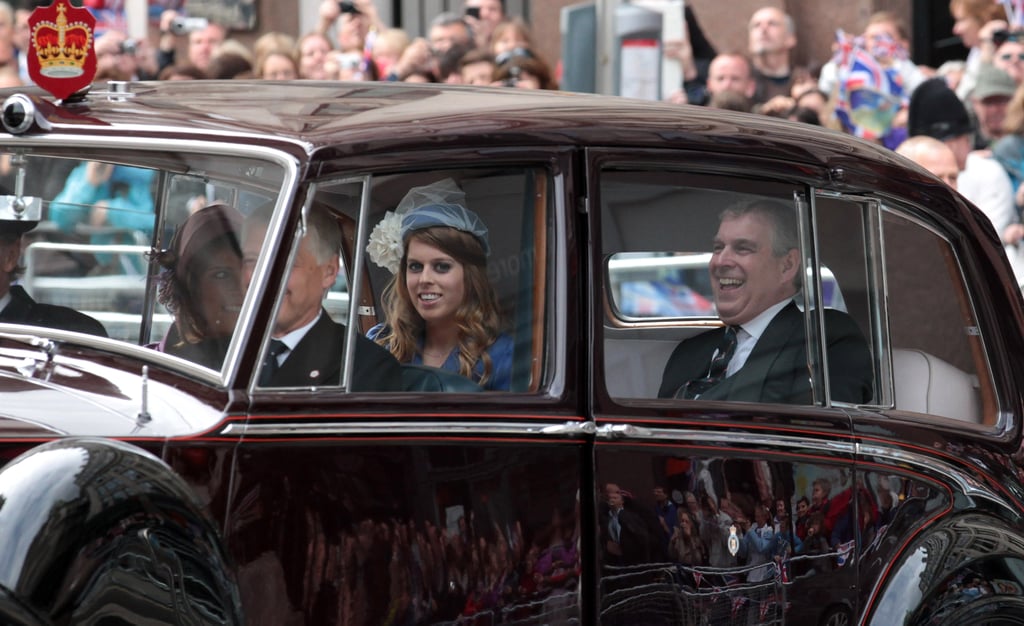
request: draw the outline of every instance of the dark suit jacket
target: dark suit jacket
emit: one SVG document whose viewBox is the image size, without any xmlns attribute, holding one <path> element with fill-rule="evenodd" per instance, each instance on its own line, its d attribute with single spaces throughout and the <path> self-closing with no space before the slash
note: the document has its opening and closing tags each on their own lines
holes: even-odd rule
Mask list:
<svg viewBox="0 0 1024 626">
<path fill-rule="evenodd" d="M 742 368 L 700 396 L 701 400 L 725 400 L 798 404 L 810 404 L 812 400 L 805 342 L 805 331 L 803 314 L 794 302 L 780 311 L 767 327 Z M 864 404 L 872 399 L 873 377 L 872 357 L 868 345 L 856 324 L 846 313 L 829 309 L 825 313 L 826 338 L 832 400 Z M 724 327 L 685 340 L 674 350 L 666 365 L 658 397 L 672 397 L 685 382 L 704 376 L 724 333 Z"/>
<path fill-rule="evenodd" d="M 79 332 L 105 337 L 107 334 L 102 324 L 96 320 L 71 308 L 60 306 L 38 303 L 32 299 L 21 285 L 13 285 L 10 289 L 11 300 L 5 308 L 0 313 L 0 322 L 25 324 Z"/>
<path fill-rule="evenodd" d="M 345 326 L 338 324 L 331 319 L 326 311 L 322 311 L 320 318 L 287 356 L 272 380 L 271 385 L 276 387 L 293 386 L 329 386 L 339 384 L 345 341 Z M 400 365 L 388 351 L 364 337 L 360 332 L 356 336 L 355 358 L 351 375 L 350 387 L 351 391 L 396 391 L 401 389 L 402 377 Z"/>
<path fill-rule="evenodd" d="M 599 531 L 602 550 L 606 560 L 606 564 L 619 566 L 636 565 L 647 563 L 653 561 L 651 552 L 652 538 L 649 528 L 640 515 L 628 508 L 624 508 L 620 511 L 618 517 L 620 526 L 619 547 L 622 555 L 616 555 L 606 551 L 607 542 L 611 540 L 611 533 L 609 529 L 610 514 L 608 505 L 602 502 L 599 511 Z"/>
</svg>

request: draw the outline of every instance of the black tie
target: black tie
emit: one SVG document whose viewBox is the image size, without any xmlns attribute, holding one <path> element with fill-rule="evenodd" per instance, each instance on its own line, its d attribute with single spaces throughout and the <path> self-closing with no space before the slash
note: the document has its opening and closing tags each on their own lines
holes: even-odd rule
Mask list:
<svg viewBox="0 0 1024 626">
<path fill-rule="evenodd" d="M 271 339 L 267 354 L 264 360 L 261 368 L 259 382 L 261 386 L 270 386 L 274 377 L 280 368 L 278 361 L 279 356 L 288 350 L 288 346 L 283 341 L 275 339 Z"/>
<path fill-rule="evenodd" d="M 735 352 L 737 341 L 738 326 L 727 326 L 721 342 L 715 355 L 711 361 L 708 373 L 705 377 L 689 381 L 680 387 L 676 394 L 676 398 L 695 399 L 707 391 L 725 377 L 728 365 Z"/>
</svg>

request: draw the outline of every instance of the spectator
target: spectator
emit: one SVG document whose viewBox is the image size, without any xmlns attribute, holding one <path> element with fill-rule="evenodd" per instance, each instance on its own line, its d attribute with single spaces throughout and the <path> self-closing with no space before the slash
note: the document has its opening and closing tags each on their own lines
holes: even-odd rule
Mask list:
<svg viewBox="0 0 1024 626">
<path fill-rule="evenodd" d="M 394 81 L 403 80 L 412 75 L 430 76 L 430 80 L 425 82 L 436 82 L 437 64 L 430 45 L 426 39 L 420 37 L 415 39 L 406 47 L 398 61 L 393 64 L 389 72 L 384 76 L 385 80 Z"/>
<path fill-rule="evenodd" d="M 599 531 L 605 564 L 616 566 L 638 565 L 650 562 L 650 538 L 647 526 L 639 515 L 625 506 L 628 495 L 616 483 L 606 483 L 604 490 L 604 496 L 599 517 L 600 527 Z"/>
<path fill-rule="evenodd" d="M 726 90 L 718 93 L 713 94 L 706 105 L 710 108 L 726 110 L 749 113 L 753 111 L 753 103 L 751 99 L 740 93 L 730 90 Z"/>
<path fill-rule="evenodd" d="M 227 32 L 224 27 L 214 22 L 207 22 L 204 27 L 188 32 L 188 43 L 187 54 L 188 62 L 198 68 L 205 73 L 217 47 L 226 39 Z M 175 64 L 176 50 L 176 37 L 178 33 L 174 30 L 173 26 L 182 16 L 174 10 L 163 11 L 160 20 L 160 30 L 161 34 L 157 52 L 157 67 L 160 72 L 166 67 Z"/>
<path fill-rule="evenodd" d="M 1018 217 L 1013 184 L 1007 170 L 1011 158 L 1008 143 L 1001 148 L 998 142 L 993 150 L 996 158 L 971 150 L 971 123 L 965 107 L 943 79 L 935 78 L 922 83 L 911 98 L 908 123 L 910 136 L 927 135 L 942 141 L 953 150 L 960 172 L 957 181 L 957 190 L 984 212 L 1002 238 L 1018 281 L 1024 281 L 1024 259 L 1018 259 L 1017 246 L 1024 234 L 1016 224 Z M 1007 114 L 1012 118 L 1013 111 L 1012 105 Z"/>
<path fill-rule="evenodd" d="M 892 11 L 879 11 L 869 17 L 867 25 L 861 35 L 864 47 L 883 67 L 893 69 L 900 78 L 904 92 L 910 94 L 926 77 L 919 67 L 908 58 L 907 52 L 909 48 L 909 34 L 902 19 Z M 831 60 L 822 67 L 818 82 L 819 89 L 827 94 L 832 94 L 837 87 L 838 69 L 835 60 Z"/>
<path fill-rule="evenodd" d="M 708 550 L 708 563 L 714 567 L 733 567 L 736 562 L 735 556 L 731 553 L 728 547 L 728 540 L 734 520 L 730 515 L 719 509 L 714 497 L 707 493 L 702 493 L 700 497 L 699 529 L 702 541 Z"/>
<path fill-rule="evenodd" d="M 748 59 L 744 55 L 733 53 L 723 53 L 716 56 L 711 62 L 708 70 L 706 90 L 710 100 L 717 94 L 727 90 L 740 95 L 749 100 L 753 98 L 757 88 L 752 72 L 752 67 Z M 751 107 L 747 107 L 748 112 Z"/>
<path fill-rule="evenodd" d="M 956 91 L 966 69 L 966 63 L 961 60 L 951 60 L 945 62 L 936 69 L 935 76 L 944 79 L 950 88 Z"/>
<path fill-rule="evenodd" d="M 1007 28 L 1005 9 L 998 3 L 988 0 L 950 0 L 949 10 L 954 20 L 953 34 L 959 37 L 964 47 L 968 48 L 965 71 L 955 91 L 961 100 L 965 100 L 975 84 L 977 73 L 983 63 L 991 63 L 995 50 L 993 39 L 994 33 Z"/>
<path fill-rule="evenodd" d="M 678 522 L 677 506 L 668 496 L 666 489 L 663 485 L 657 485 L 653 488 L 654 508 L 654 512 L 658 517 L 661 530 L 661 536 L 663 545 L 666 549 Z M 695 499 L 692 493 L 687 493 L 688 497 Z M 696 535 L 697 529 L 696 524 L 693 529 L 693 533 Z"/>
<path fill-rule="evenodd" d="M 707 551 L 701 539 L 697 519 L 691 511 L 685 508 L 680 508 L 677 512 L 677 523 L 674 528 L 669 542 L 668 553 L 672 561 L 691 567 L 707 565 L 708 560 Z"/>
<path fill-rule="evenodd" d="M 193 65 L 185 63 L 186 64 L 173 65 L 165 67 L 158 76 L 158 80 L 198 80 L 207 78 L 206 74 Z"/>
<path fill-rule="evenodd" d="M 670 40 L 663 42 L 664 56 L 677 60 L 680 64 L 683 76 L 683 85 L 681 85 L 681 93 L 670 94 L 668 100 L 701 104 L 706 102 L 708 97 L 705 90 L 710 62 L 718 55 L 715 49 L 705 36 L 689 3 L 684 5 L 685 36 L 679 40 Z"/>
<path fill-rule="evenodd" d="M 462 17 L 452 13 L 441 13 L 431 21 L 428 37 L 431 48 L 435 56 L 440 56 L 451 48 L 458 46 L 467 50 L 475 45 L 469 26 Z"/>
<path fill-rule="evenodd" d="M 258 65 L 260 59 L 273 52 L 280 52 L 292 56 L 296 47 L 296 41 L 294 37 L 283 32 L 270 31 L 260 36 L 253 45 L 252 50 L 252 54 Z"/>
<path fill-rule="evenodd" d="M 755 104 L 765 102 L 775 95 L 789 95 L 793 74 L 790 56 L 792 50 L 797 44 L 795 25 L 791 17 L 780 9 L 773 7 L 765 7 L 755 11 L 748 23 L 748 52 L 752 61 L 754 79 L 757 85 L 753 99 Z"/>
<path fill-rule="evenodd" d="M 129 38 L 125 33 L 115 30 L 107 30 L 104 34 L 96 38 L 94 46 L 97 66 L 97 75 L 102 76 L 107 80 L 130 81 L 139 79 L 136 55 L 136 47 L 139 43 Z"/>
<path fill-rule="evenodd" d="M 324 34 L 317 32 L 311 32 L 301 37 L 297 43 L 298 61 L 298 74 L 300 79 L 323 80 L 328 78 L 328 73 L 325 67 L 325 61 L 333 48 L 329 40 Z"/>
<path fill-rule="evenodd" d="M 118 242 L 126 233 L 128 243 L 136 243 L 135 232 L 143 233 L 142 239 L 149 239 L 154 229 L 154 205 L 151 187 L 155 174 L 153 170 L 116 165 L 94 161 L 81 162 L 69 175 L 63 188 L 50 204 L 49 217 L 60 230 L 69 233 L 79 232 L 83 229 L 90 232 L 92 243 L 105 243 Z"/>
<path fill-rule="evenodd" d="M 932 137 L 925 135 L 918 135 L 907 139 L 896 149 L 897 153 L 908 158 L 924 168 L 944 182 L 953 189 L 957 189 L 957 178 L 960 172 L 955 155 L 952 150 L 944 143 Z"/>
<path fill-rule="evenodd" d="M 375 66 L 375 72 L 377 76 L 386 76 L 391 72 L 392 68 L 399 60 L 410 43 L 409 37 L 403 30 L 395 28 L 389 28 L 377 34 L 374 39 L 371 54 L 371 59 Z"/>
<path fill-rule="evenodd" d="M 327 37 L 333 28 L 335 30 L 336 48 L 343 52 L 354 52 L 363 53 L 366 49 L 368 35 L 371 29 L 377 32 L 383 32 L 388 26 L 381 20 L 372 0 L 356 0 L 341 2 L 334 0 L 323 0 L 320 5 L 317 32 Z"/>
<path fill-rule="evenodd" d="M 452 84 L 459 84 L 461 80 L 460 68 L 462 59 L 476 48 L 466 47 L 475 45 L 471 42 L 465 45 L 461 44 L 456 45 L 446 50 L 437 58 L 435 63 L 438 82 L 442 82 Z"/>
<path fill-rule="evenodd" d="M 492 85 L 494 81 L 494 76 L 496 68 L 496 64 L 494 58 L 483 50 L 478 49 L 469 52 L 462 57 L 460 67 L 461 83 L 471 85 Z"/>
<path fill-rule="evenodd" d="M 206 69 L 207 77 L 211 79 L 232 79 L 249 78 L 253 76 L 253 60 L 252 55 L 248 48 L 236 40 L 229 39 L 222 42 L 217 48 Z"/>
<path fill-rule="evenodd" d="M 298 78 L 298 67 L 292 55 L 280 50 L 274 50 L 258 58 L 255 69 L 255 77 L 270 80 L 292 80 Z"/>
<path fill-rule="evenodd" d="M 754 506 L 754 524 L 745 529 L 741 524 L 741 529 L 745 530 L 741 543 L 741 552 L 745 554 L 748 571 L 747 582 L 761 582 L 771 577 L 771 563 L 775 547 L 774 530 L 771 524 L 772 518 L 767 508 L 760 503 Z"/>
<path fill-rule="evenodd" d="M 227 33 L 225 28 L 211 21 L 206 27 L 189 33 L 188 42 L 188 61 L 203 71 L 207 71 L 217 49 L 225 40 Z"/>
<path fill-rule="evenodd" d="M 10 65 L 16 62 L 17 52 L 15 45 L 15 13 L 10 3 L 0 0 L 0 66 Z"/>
<path fill-rule="evenodd" d="M 1020 85 L 1024 80 L 1024 40 L 1024 31 L 1006 32 L 1005 39 L 999 43 L 992 60 L 994 66 L 1004 71 L 1013 78 L 1015 84 Z M 994 41 L 1003 38 L 1001 37 L 994 37 Z"/>
<path fill-rule="evenodd" d="M 31 41 L 31 33 L 28 20 L 32 12 L 31 8 L 24 6 L 16 6 L 14 10 L 14 32 L 12 39 L 17 57 L 18 67 L 18 73 L 23 83 L 27 85 L 32 82 L 29 76 L 27 60 Z"/>
<path fill-rule="evenodd" d="M 533 51 L 535 47 L 529 27 L 522 18 L 517 17 L 501 22 L 495 27 L 489 49 L 492 54 L 496 57 L 516 49 L 527 49 Z"/>
<path fill-rule="evenodd" d="M 465 18 L 474 35 L 476 47 L 487 50 L 491 45 L 494 38 L 494 33 L 499 23 L 507 19 L 504 7 L 504 0 L 465 0 Z M 495 54 L 499 54 L 491 50 Z"/>
<path fill-rule="evenodd" d="M 324 65 L 325 76 L 328 80 L 351 81 L 376 80 L 371 76 L 367 76 L 362 68 L 370 66 L 365 65 L 363 56 L 355 52 L 349 52 L 331 51 L 326 58 Z"/>
<path fill-rule="evenodd" d="M 813 111 L 817 116 L 818 124 L 824 126 L 829 119 L 831 112 L 831 106 L 828 95 L 820 90 L 815 88 L 804 92 L 795 98 L 795 105 L 797 109 Z"/>
<path fill-rule="evenodd" d="M 837 60 L 837 74 L 838 88 L 835 98 L 835 115 L 845 132 L 893 148 L 899 145 L 906 136 L 904 104 L 905 94 L 901 78 L 896 68 L 881 62 L 863 46 L 863 40 L 853 39 L 839 32 L 839 52 Z"/>
<path fill-rule="evenodd" d="M 496 59 L 497 67 L 494 77 L 497 82 L 508 86 L 531 89 L 558 90 L 558 85 L 554 79 L 550 67 L 540 59 L 534 56 L 529 50 L 517 50 Z"/>
<path fill-rule="evenodd" d="M 1012 77 L 1004 71 L 992 65 L 983 65 L 978 72 L 975 86 L 970 93 L 969 100 L 975 120 L 972 147 L 976 149 L 987 149 L 1005 134 L 1004 127 L 1008 104 L 1017 87 Z"/>
</svg>

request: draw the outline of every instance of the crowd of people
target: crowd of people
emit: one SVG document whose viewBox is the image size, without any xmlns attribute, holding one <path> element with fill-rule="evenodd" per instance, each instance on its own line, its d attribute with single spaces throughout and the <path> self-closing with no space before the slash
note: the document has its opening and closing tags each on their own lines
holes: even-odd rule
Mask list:
<svg viewBox="0 0 1024 626">
<path fill-rule="evenodd" d="M 760 494 L 731 492 L 716 497 L 716 486 L 699 480 L 687 491 L 656 484 L 651 499 L 639 499 L 615 482 L 604 485 L 600 532 L 606 565 L 623 567 L 657 563 L 674 563 L 684 566 L 685 571 L 701 571 L 701 578 L 689 578 L 685 583 L 695 587 L 745 582 L 752 583 L 782 577 L 791 579 L 815 572 L 829 571 L 844 566 L 857 539 L 863 547 L 869 545 L 879 529 L 890 523 L 903 497 L 893 489 L 888 478 L 877 476 L 855 486 L 836 487 L 831 479 L 822 475 L 811 482 L 809 491 L 784 497 L 772 493 L 771 477 L 758 475 Z"/>
</svg>

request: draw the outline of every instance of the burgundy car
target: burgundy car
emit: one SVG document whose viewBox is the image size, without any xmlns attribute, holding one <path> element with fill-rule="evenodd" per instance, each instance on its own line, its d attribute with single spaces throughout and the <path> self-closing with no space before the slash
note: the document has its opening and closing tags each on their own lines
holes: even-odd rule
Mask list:
<svg viewBox="0 0 1024 626">
<path fill-rule="evenodd" d="M 1024 489 L 1021 448 L 1024 413 L 1024 309 L 999 240 L 984 216 L 932 176 L 892 153 L 836 132 L 753 115 L 575 94 L 385 83 L 182 81 L 106 84 L 58 101 L 33 87 L 0 93 L 0 218 L 23 226 L 19 267 L 3 268 L 35 302 L 69 308 L 102 325 L 95 330 L 40 319 L 0 324 L 0 622 L 31 624 L 724 624 L 983 624 L 1024 622 Z M 371 234 L 412 188 L 453 180 L 491 234 L 487 268 L 511 354 L 507 389 L 489 390 L 444 370 L 398 362 L 381 388 L 359 388 L 356 344 L 386 317 L 382 301 L 391 275 L 367 255 Z M 785 204 L 798 216 L 808 400 L 794 404 L 658 397 L 667 360 L 680 342 L 721 325 L 707 296 L 706 264 L 722 209 L 752 199 Z M 315 211 L 326 211 L 341 229 L 341 272 L 322 300 L 327 315 L 346 327 L 345 349 L 321 348 L 340 376 L 282 386 L 260 383 L 274 321 L 289 305 L 289 282 Z M 251 255 L 217 270 L 219 349 L 213 357 L 180 350 L 183 307 L 217 301 L 213 294 L 174 304 L 165 297 L 167 257 L 189 218 L 213 205 L 231 209 L 227 228 L 237 239 L 257 213 L 269 220 Z M 824 319 L 839 310 L 855 323 L 870 350 L 871 397 L 855 403 L 832 395 Z M 219 259 L 212 244 L 189 257 L 196 263 Z"/>
</svg>

